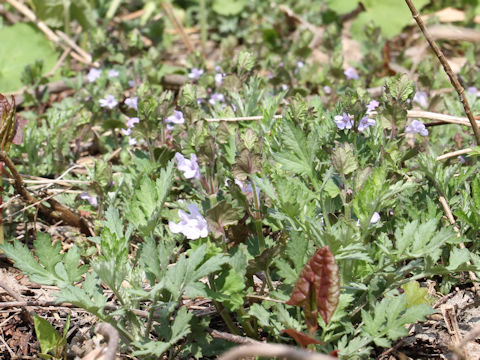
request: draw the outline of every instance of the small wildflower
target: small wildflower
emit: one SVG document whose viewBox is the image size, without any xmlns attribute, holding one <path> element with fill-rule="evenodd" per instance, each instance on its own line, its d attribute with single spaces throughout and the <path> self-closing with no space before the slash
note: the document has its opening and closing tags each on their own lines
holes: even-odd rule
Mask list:
<svg viewBox="0 0 480 360">
<path fill-rule="evenodd" d="M 180 124 L 184 124 L 185 122 L 184 116 L 182 112 L 180 111 L 174 110 L 172 115 L 166 118 L 165 121 L 167 123 Z"/>
<path fill-rule="evenodd" d="M 132 128 L 128 127 L 130 128 L 124 129 L 122 127 L 121 132 L 124 136 L 129 136 L 132 132 Z"/>
<path fill-rule="evenodd" d="M 132 97 L 130 98 L 126 98 L 124 102 L 127 107 L 136 110 L 138 110 L 138 97 Z"/>
<path fill-rule="evenodd" d="M 127 127 L 131 129 L 132 128 L 136 125 L 135 124 L 139 123 L 139 121 L 140 121 L 138 117 L 134 117 L 130 118 L 127 122 Z"/>
<path fill-rule="evenodd" d="M 130 87 L 135 87 L 137 84 L 135 80 L 130 80 L 129 79 L 128 84 Z"/>
<path fill-rule="evenodd" d="M 130 137 L 129 138 L 129 145 L 132 146 L 136 145 L 137 143 L 138 142 L 134 139 L 136 138 Z"/>
<path fill-rule="evenodd" d="M 374 212 L 374 213 L 371 218 L 370 220 L 370 224 L 374 224 L 378 222 L 380 220 L 380 216 L 378 212 Z"/>
<path fill-rule="evenodd" d="M 110 109 L 113 109 L 118 103 L 115 98 L 114 95 L 107 95 L 106 98 L 102 99 L 99 100 L 100 106 L 102 107 L 106 107 Z"/>
<path fill-rule="evenodd" d="M 281 87 L 283 91 L 287 91 L 288 90 L 288 86 L 285 84 L 281 84 Z"/>
<path fill-rule="evenodd" d="M 192 79 L 197 80 L 203 75 L 204 71 L 203 69 L 193 68 L 189 74 L 188 75 L 189 78 Z"/>
<path fill-rule="evenodd" d="M 476 87 L 472 86 L 467 89 L 467 92 L 473 94 L 477 97 L 479 97 L 480 96 L 480 92 L 478 91 Z"/>
<path fill-rule="evenodd" d="M 427 136 L 429 132 L 428 131 L 425 126 L 423 122 L 417 120 L 413 120 L 409 126 L 405 129 L 405 133 L 418 133 L 423 136 Z"/>
<path fill-rule="evenodd" d="M 370 119 L 366 114 L 360 121 L 358 128 L 359 131 L 363 131 L 364 130 L 370 126 L 374 126 L 376 125 L 376 121 L 374 119 Z"/>
<path fill-rule="evenodd" d="M 376 100 L 371 100 L 367 105 L 367 113 L 375 111 L 375 109 L 379 106 L 379 102 Z"/>
<path fill-rule="evenodd" d="M 413 101 L 420 105 L 421 107 L 426 108 L 428 107 L 428 103 L 427 96 L 426 92 L 422 91 L 418 91 L 420 92 L 416 92 L 414 96 Z"/>
<path fill-rule="evenodd" d="M 107 74 L 108 78 L 114 78 L 118 77 L 119 73 L 120 72 L 114 69 L 110 69 L 112 70 L 109 70 Z"/>
<path fill-rule="evenodd" d="M 231 106 L 234 112 L 238 111 L 237 110 L 237 108 L 235 104 L 231 104 Z"/>
<path fill-rule="evenodd" d="M 185 178 L 188 179 L 194 178 L 196 179 L 200 179 L 200 170 L 199 166 L 197 162 L 197 156 L 191 153 L 190 160 L 186 159 L 182 154 L 177 152 L 175 155 L 175 159 L 177 163 L 178 170 L 183 172 Z"/>
<path fill-rule="evenodd" d="M 253 193 L 253 188 L 251 183 L 247 181 L 243 182 L 241 180 L 235 179 L 234 181 L 240 188 L 245 195 L 252 195 Z M 257 199 L 260 195 L 260 190 L 258 186 L 256 186 L 256 189 Z"/>
<path fill-rule="evenodd" d="M 189 204 L 187 207 L 191 214 L 189 214 L 181 210 L 178 211 L 178 215 L 180 218 L 180 222 L 176 223 L 169 221 L 168 227 L 172 233 L 181 233 L 191 240 L 195 240 L 199 238 L 207 237 L 209 231 L 207 222 L 203 216 L 201 215 L 197 206 L 193 204 Z"/>
<path fill-rule="evenodd" d="M 359 79 L 359 76 L 355 69 L 353 67 L 349 67 L 344 71 L 344 75 L 345 75 L 347 79 L 353 79 L 351 80 Z"/>
<path fill-rule="evenodd" d="M 465 158 L 463 156 L 459 155 L 458 158 L 458 159 L 461 164 L 465 164 L 466 162 Z"/>
<path fill-rule="evenodd" d="M 215 76 L 215 81 L 217 85 L 221 85 L 222 84 L 224 75 L 221 73 L 217 73 Z"/>
<path fill-rule="evenodd" d="M 90 205 L 95 207 L 98 205 L 97 196 L 93 195 L 89 195 L 87 192 L 83 192 L 80 194 L 80 198 L 83 200 L 87 200 L 90 204 Z"/>
<path fill-rule="evenodd" d="M 350 115 L 343 113 L 343 115 L 336 115 L 334 118 L 334 120 L 338 128 L 338 129 L 342 130 L 347 129 L 351 129 L 353 126 L 353 124 L 350 118 Z"/>
<path fill-rule="evenodd" d="M 300 69 L 304 67 L 305 65 L 306 64 L 302 61 L 298 61 L 297 64 L 297 68 Z"/>
<path fill-rule="evenodd" d="M 323 87 L 324 92 L 327 94 L 331 94 L 331 88 L 327 85 Z"/>
<path fill-rule="evenodd" d="M 215 68 L 216 73 L 217 72 L 221 72 L 221 68 L 218 64 Z"/>
<path fill-rule="evenodd" d="M 211 105 L 215 105 L 218 102 L 223 102 L 224 100 L 224 95 L 219 93 L 214 93 L 209 100 L 209 102 Z"/>
<path fill-rule="evenodd" d="M 199 98 L 196 100 L 197 104 L 197 105 L 201 105 L 204 101 L 204 99 Z"/>
<path fill-rule="evenodd" d="M 91 68 L 88 73 L 87 76 L 88 81 L 91 83 L 96 81 L 101 75 L 101 69 Z"/>
</svg>

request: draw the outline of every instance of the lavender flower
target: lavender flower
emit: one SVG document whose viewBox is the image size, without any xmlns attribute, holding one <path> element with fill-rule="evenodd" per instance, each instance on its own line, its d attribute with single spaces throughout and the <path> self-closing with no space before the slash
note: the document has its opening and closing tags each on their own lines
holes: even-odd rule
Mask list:
<svg viewBox="0 0 480 360">
<path fill-rule="evenodd" d="M 244 182 L 240 181 L 242 180 L 235 179 L 234 181 L 240 188 L 245 195 L 252 195 L 253 193 L 253 188 L 251 183 L 246 181 Z M 258 186 L 256 188 L 257 199 L 260 195 L 260 190 Z"/>
<path fill-rule="evenodd" d="M 101 75 L 101 69 L 91 68 L 88 73 L 87 76 L 87 80 L 91 83 L 95 82 Z"/>
<path fill-rule="evenodd" d="M 110 109 L 113 109 L 118 103 L 115 98 L 114 95 L 107 95 L 106 98 L 102 99 L 99 100 L 100 106 L 102 107 L 106 107 Z"/>
<path fill-rule="evenodd" d="M 219 93 L 214 93 L 209 100 L 209 102 L 211 105 L 215 105 L 217 102 L 221 102 L 224 101 L 224 95 Z"/>
<path fill-rule="evenodd" d="M 189 214 L 181 210 L 178 211 L 178 215 L 180 218 L 180 222 L 176 223 L 169 221 L 168 227 L 172 233 L 181 233 L 187 237 L 187 239 L 194 240 L 208 236 L 208 225 L 204 217 L 201 215 L 197 206 L 193 204 L 188 205 Z"/>
<path fill-rule="evenodd" d="M 358 128 L 359 131 L 363 131 L 364 130 L 370 126 L 374 126 L 376 125 L 376 121 L 374 119 L 370 119 L 366 114 L 360 121 Z M 338 127 L 338 124 L 337 125 Z"/>
<path fill-rule="evenodd" d="M 426 92 L 422 91 L 418 91 L 420 92 L 416 92 L 414 96 L 413 101 L 420 105 L 421 107 L 426 108 L 428 107 L 428 101 Z"/>
<path fill-rule="evenodd" d="M 193 68 L 189 74 L 188 75 L 189 78 L 192 79 L 197 80 L 203 75 L 204 71 L 203 69 Z"/>
<path fill-rule="evenodd" d="M 458 159 L 461 164 L 465 164 L 466 162 L 465 158 L 463 156 L 459 155 L 458 158 Z"/>
<path fill-rule="evenodd" d="M 175 159 L 177 163 L 178 170 L 182 171 L 186 179 L 192 179 L 190 178 L 200 179 L 200 170 L 199 166 L 197 162 L 197 157 L 195 154 L 191 154 L 190 160 L 186 159 L 182 154 L 177 152 L 175 155 Z"/>
<path fill-rule="evenodd" d="M 418 133 L 423 136 L 427 136 L 429 132 L 428 131 L 425 126 L 424 123 L 417 120 L 413 120 L 409 126 L 405 129 L 405 133 Z"/>
<path fill-rule="evenodd" d="M 107 74 L 108 78 L 114 78 L 118 77 L 119 73 L 117 70 L 113 69 L 112 69 L 110 70 L 109 70 Z"/>
<path fill-rule="evenodd" d="M 135 124 L 139 123 L 139 121 L 140 121 L 138 117 L 134 117 L 130 118 L 127 122 L 127 127 L 131 129 L 132 128 L 136 125 Z"/>
<path fill-rule="evenodd" d="M 354 80 L 359 79 L 359 76 L 355 69 L 352 67 L 348 67 L 344 72 L 344 74 L 348 80 L 349 79 Z"/>
<path fill-rule="evenodd" d="M 127 107 L 138 111 L 138 97 L 132 97 L 130 98 L 126 98 L 124 102 Z"/>
<path fill-rule="evenodd" d="M 132 132 L 132 128 L 128 127 L 127 129 L 123 129 L 122 127 L 121 132 L 124 136 L 129 136 Z"/>
<path fill-rule="evenodd" d="M 380 216 L 378 212 L 374 212 L 374 213 L 371 218 L 370 220 L 370 224 L 374 224 L 378 222 L 380 220 Z"/>
<path fill-rule="evenodd" d="M 130 80 L 129 79 L 128 84 L 130 87 L 135 87 L 137 84 L 135 80 Z"/>
<path fill-rule="evenodd" d="M 353 126 L 353 124 L 350 118 L 350 115 L 343 113 L 343 115 L 336 115 L 334 118 L 334 120 L 338 128 L 338 129 L 342 130 L 347 129 L 351 129 Z"/>
<path fill-rule="evenodd" d="M 220 73 L 217 73 L 215 76 L 215 81 L 218 86 L 222 84 L 223 80 L 224 74 Z"/>
<path fill-rule="evenodd" d="M 331 88 L 327 85 L 323 87 L 324 92 L 328 95 L 329 94 L 331 94 Z"/>
<path fill-rule="evenodd" d="M 367 106 L 367 113 L 375 111 L 375 109 L 379 106 L 379 102 L 375 100 L 371 100 Z"/>
<path fill-rule="evenodd" d="M 132 146 L 136 145 L 137 143 L 137 142 L 133 137 L 129 137 L 129 145 Z"/>
<path fill-rule="evenodd" d="M 90 205 L 95 207 L 98 205 L 97 196 L 93 195 L 89 195 L 87 192 L 83 192 L 80 194 L 80 198 L 83 200 L 87 200 L 90 204 Z"/>
<path fill-rule="evenodd" d="M 281 84 L 281 87 L 283 91 L 287 91 L 288 90 L 288 86 L 285 84 Z"/>
<path fill-rule="evenodd" d="M 467 89 L 467 92 L 473 94 L 477 97 L 479 97 L 480 96 L 480 92 L 478 91 L 476 87 L 472 86 Z"/>
<path fill-rule="evenodd" d="M 174 110 L 172 115 L 166 118 L 165 121 L 167 123 L 180 124 L 184 124 L 185 122 L 184 116 L 182 112 L 180 111 Z"/>
<path fill-rule="evenodd" d="M 302 61 L 298 61 L 297 64 L 297 68 L 300 69 L 304 67 L 305 65 L 306 64 Z"/>
</svg>

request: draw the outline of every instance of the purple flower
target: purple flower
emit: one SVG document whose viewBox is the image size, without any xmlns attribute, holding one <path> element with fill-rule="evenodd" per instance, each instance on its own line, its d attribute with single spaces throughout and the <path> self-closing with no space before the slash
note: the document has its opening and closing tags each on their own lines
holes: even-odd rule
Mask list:
<svg viewBox="0 0 480 360">
<path fill-rule="evenodd" d="M 174 110 L 173 113 L 174 114 L 170 116 L 165 119 L 165 122 L 170 123 L 177 124 L 181 124 L 185 123 L 185 121 L 183 113 L 180 111 Z"/>
<path fill-rule="evenodd" d="M 127 122 L 127 127 L 131 129 L 132 128 L 136 125 L 135 124 L 139 123 L 139 121 L 140 121 L 138 117 L 134 117 L 130 118 Z"/>
<path fill-rule="evenodd" d="M 242 180 L 235 179 L 234 181 L 240 188 L 245 195 L 252 194 L 253 194 L 253 188 L 251 183 L 246 181 L 244 182 L 240 181 Z M 260 190 L 258 186 L 256 188 L 257 199 L 260 195 Z"/>
<path fill-rule="evenodd" d="M 305 65 L 306 64 L 302 61 L 298 61 L 297 64 L 297 68 L 300 69 L 304 67 Z"/>
<path fill-rule="evenodd" d="M 118 77 L 119 73 L 117 70 L 113 69 L 112 69 L 110 70 L 109 70 L 107 74 L 108 78 L 114 78 Z"/>
<path fill-rule="evenodd" d="M 193 68 L 189 74 L 188 75 L 189 78 L 192 79 L 197 80 L 203 75 L 204 71 L 203 69 Z"/>
<path fill-rule="evenodd" d="M 324 92 L 327 94 L 331 94 L 331 88 L 327 85 L 323 87 Z"/>
<path fill-rule="evenodd" d="M 87 76 L 88 81 L 91 83 L 96 81 L 101 75 L 101 69 L 91 68 L 88 73 Z"/>
<path fill-rule="evenodd" d="M 422 91 L 418 91 L 420 92 L 416 92 L 414 96 L 413 101 L 420 105 L 421 107 L 426 108 L 428 107 L 428 101 L 426 92 Z"/>
<path fill-rule="evenodd" d="M 353 124 L 350 118 L 350 115 L 343 113 L 343 115 L 336 115 L 334 118 L 334 120 L 338 128 L 338 129 L 342 130 L 347 129 L 351 129 L 353 126 Z"/>
<path fill-rule="evenodd" d="M 138 110 L 138 97 L 132 97 L 130 98 L 126 98 L 124 102 L 127 107 L 136 110 Z"/>
<path fill-rule="evenodd" d="M 367 106 L 367 113 L 375 111 L 375 109 L 379 106 L 379 102 L 375 100 L 371 100 Z"/>
<path fill-rule="evenodd" d="M 216 67 L 215 65 L 215 71 L 217 72 L 221 72 L 221 68 L 218 64 Z"/>
<path fill-rule="evenodd" d="M 97 196 L 93 195 L 89 195 L 87 192 L 83 192 L 80 194 L 80 198 L 84 200 L 87 200 L 90 204 L 91 205 L 95 207 L 98 205 Z"/>
<path fill-rule="evenodd" d="M 133 137 L 129 137 L 129 145 L 132 146 L 136 145 L 137 143 L 137 142 Z"/>
<path fill-rule="evenodd" d="M 220 73 L 217 73 L 215 76 L 215 81 L 217 85 L 221 85 L 223 81 L 224 74 Z"/>
<path fill-rule="evenodd" d="M 458 158 L 458 159 L 461 164 L 465 164 L 466 162 L 465 158 L 463 156 L 459 155 Z"/>
<path fill-rule="evenodd" d="M 168 227 L 172 233 L 181 233 L 191 240 L 195 240 L 199 238 L 207 237 L 209 231 L 207 222 L 203 216 L 201 215 L 197 206 L 193 204 L 188 205 L 189 214 L 181 210 L 178 211 L 178 215 L 180 218 L 180 222 L 176 223 L 169 221 Z"/>
<path fill-rule="evenodd" d="M 200 179 L 200 170 L 199 166 L 197 162 L 197 157 L 195 154 L 191 154 L 190 160 L 186 159 L 182 154 L 177 152 L 175 155 L 175 159 L 177 163 L 178 170 L 182 171 L 186 179 L 192 179 L 190 178 Z"/>
<path fill-rule="evenodd" d="M 128 136 L 132 133 L 132 129 L 130 127 L 126 129 L 123 129 L 122 127 L 121 132 L 124 136 Z"/>
<path fill-rule="evenodd" d="M 288 90 L 288 86 L 285 84 L 281 84 L 281 87 L 283 91 L 287 91 Z"/>
<path fill-rule="evenodd" d="M 370 224 L 374 224 L 378 222 L 380 220 L 380 216 L 378 212 L 374 212 L 374 213 L 371 218 L 370 220 Z"/>
<path fill-rule="evenodd" d="M 358 128 L 359 131 L 363 131 L 364 130 L 370 126 L 374 126 L 376 125 L 376 121 L 374 119 L 370 119 L 366 114 L 360 121 Z M 338 127 L 338 124 L 337 125 Z"/>
<path fill-rule="evenodd" d="M 359 79 L 359 76 L 356 71 L 353 67 L 349 67 L 344 71 L 344 75 L 345 75 L 347 79 L 353 79 L 351 80 Z"/>
<path fill-rule="evenodd" d="M 480 92 L 478 91 L 476 87 L 472 86 L 468 88 L 467 91 L 468 92 L 472 94 L 476 95 L 476 97 L 479 97 L 480 96 Z"/>
<path fill-rule="evenodd" d="M 219 93 L 214 93 L 209 100 L 209 102 L 211 105 L 215 105 L 217 102 L 221 102 L 224 101 L 224 95 Z"/>
<path fill-rule="evenodd" d="M 113 109 L 118 103 L 115 98 L 114 95 L 107 95 L 106 98 L 102 99 L 99 100 L 100 106 L 102 107 L 106 107 L 110 109 Z"/>
<path fill-rule="evenodd" d="M 129 79 L 128 84 L 130 87 L 135 87 L 137 84 L 135 80 L 130 80 Z"/>
<path fill-rule="evenodd" d="M 425 126 L 423 122 L 417 120 L 413 120 L 409 126 L 405 129 L 405 133 L 418 133 L 423 136 L 427 136 L 429 132 L 428 131 Z"/>
</svg>

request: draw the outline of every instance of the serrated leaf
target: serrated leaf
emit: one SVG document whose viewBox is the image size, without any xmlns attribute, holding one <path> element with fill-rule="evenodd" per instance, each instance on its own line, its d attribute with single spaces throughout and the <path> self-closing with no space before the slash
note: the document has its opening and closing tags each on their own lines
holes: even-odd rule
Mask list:
<svg viewBox="0 0 480 360">
<path fill-rule="evenodd" d="M 72 246 L 64 257 L 64 263 L 65 267 L 68 277 L 69 282 L 73 283 L 80 280 L 81 276 L 88 271 L 89 267 L 88 265 L 79 266 L 80 258 L 80 254 L 78 250 L 78 246 Z"/>
<path fill-rule="evenodd" d="M 257 173 L 261 171 L 262 165 L 262 158 L 256 153 L 247 149 L 243 149 L 240 154 L 235 157 L 235 163 L 232 168 L 232 173 L 238 180 L 245 181 L 249 175 Z"/>
<path fill-rule="evenodd" d="M 426 288 L 421 288 L 417 281 L 411 281 L 406 284 L 403 284 L 401 287 L 404 291 L 406 298 L 406 306 L 409 307 L 416 305 L 423 304 L 428 304 L 427 296 L 428 292 Z"/>
<path fill-rule="evenodd" d="M 287 330 L 282 330 L 282 332 L 287 334 L 293 338 L 294 338 L 297 343 L 303 348 L 307 348 L 309 346 L 307 345 L 316 344 L 322 344 L 322 342 L 311 337 L 299 331 L 292 329 L 285 329 Z"/>
<path fill-rule="evenodd" d="M 215 237 L 221 237 L 224 233 L 224 228 L 229 225 L 237 224 L 238 220 L 239 220 L 243 217 L 241 210 L 242 209 L 234 208 L 232 204 L 222 200 L 213 207 L 206 211 L 206 218 L 210 231 L 212 231 Z"/>
<path fill-rule="evenodd" d="M 358 168 L 358 163 L 353 151 L 353 147 L 348 143 L 344 143 L 346 144 L 341 145 L 336 148 L 334 153 L 332 156 L 332 164 L 339 174 L 346 175 L 350 174 Z"/>
<path fill-rule="evenodd" d="M 460 266 L 466 263 L 470 260 L 470 253 L 468 249 L 464 248 L 453 248 L 450 253 L 449 261 L 449 265 L 447 267 L 448 270 L 453 271 L 457 270 Z"/>
<path fill-rule="evenodd" d="M 37 232 L 37 236 L 34 242 L 35 253 L 39 260 L 39 261 L 48 271 L 53 272 L 56 264 L 62 261 L 63 257 L 60 253 L 61 249 L 61 243 L 59 240 L 52 245 L 51 238 L 48 234 Z"/>
<path fill-rule="evenodd" d="M 326 324 L 328 324 L 338 304 L 340 292 L 338 269 L 335 259 L 328 246 L 325 246 L 317 251 L 309 260 L 303 269 L 296 283 L 291 296 L 286 304 L 292 305 L 303 306 L 305 310 L 305 316 L 310 332 L 314 332 L 318 325 L 317 320 L 318 311 Z"/>
<path fill-rule="evenodd" d="M 237 63 L 238 69 L 240 74 L 244 72 L 248 72 L 252 70 L 255 65 L 256 60 L 256 56 L 252 53 L 249 52 L 245 50 L 243 50 L 238 54 Z"/>
</svg>

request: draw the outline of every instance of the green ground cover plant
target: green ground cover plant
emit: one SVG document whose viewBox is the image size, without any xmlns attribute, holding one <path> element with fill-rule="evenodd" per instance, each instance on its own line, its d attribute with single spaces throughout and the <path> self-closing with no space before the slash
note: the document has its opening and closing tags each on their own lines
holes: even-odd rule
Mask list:
<svg viewBox="0 0 480 360">
<path fill-rule="evenodd" d="M 345 359 L 374 359 L 409 333 L 410 325 L 424 321 L 435 312 L 434 303 L 457 287 L 468 288 L 480 273 L 479 222 L 480 210 L 479 149 L 467 119 L 449 123 L 426 120 L 426 111 L 463 117 L 463 106 L 448 79 L 436 57 L 428 52 L 416 62 L 406 54 L 405 38 L 415 31 L 407 5 L 396 1 L 401 15 L 396 22 L 385 22 L 391 1 L 289 1 L 281 3 L 260 1 L 97 1 L 32 1 L 32 9 L 42 22 L 73 37 L 92 58 L 88 66 L 71 58 L 49 75 L 57 55 L 50 39 L 42 38 L 52 48 L 24 55 L 20 74 L 0 69 L 0 89 L 4 93 L 24 87 L 21 105 L 0 96 L 0 159 L 5 168 L 2 196 L 7 206 L 21 199 L 27 206 L 5 212 L 5 239 L 0 249 L 32 283 L 56 288 L 54 301 L 80 307 L 100 322 L 109 323 L 119 335 L 117 353 L 139 359 L 214 358 L 236 345 L 214 331 L 253 341 L 287 344 Z M 68 317 L 60 331 L 39 316 L 34 317 L 39 357 L 66 358 L 69 351 L 69 329 L 76 319 Z M 466 58 L 457 73 L 473 113 L 480 111 L 477 44 L 458 42 L 448 49 Z M 344 64 L 346 23 L 359 43 L 357 63 Z M 416 1 L 417 8 L 430 15 L 451 5 L 461 9 L 463 2 Z M 55 179 L 52 184 L 68 183 L 68 188 L 54 193 L 28 184 L 28 179 Z M 463 24 L 476 28 L 477 2 L 467 2 Z M 74 229 L 61 241 L 52 235 L 59 219 Z M 65 90 L 61 97 L 45 85 L 61 77 Z M 193 51 L 188 50 L 188 28 L 199 28 Z M 2 23 L 1 35 L 28 25 Z M 204 316 L 197 311 L 197 303 L 209 304 L 211 312 Z M 43 228 L 23 226 L 38 221 L 46 224 Z M 317 50 L 329 56 L 325 62 L 319 61 Z M 33 24 L 27 29 L 43 36 Z M 167 82 L 180 78 L 180 85 Z M 351 24 L 347 18 L 359 14 Z M 9 2 L 8 12 L 17 9 Z M 127 17 L 138 10 L 139 17 Z"/>
</svg>

